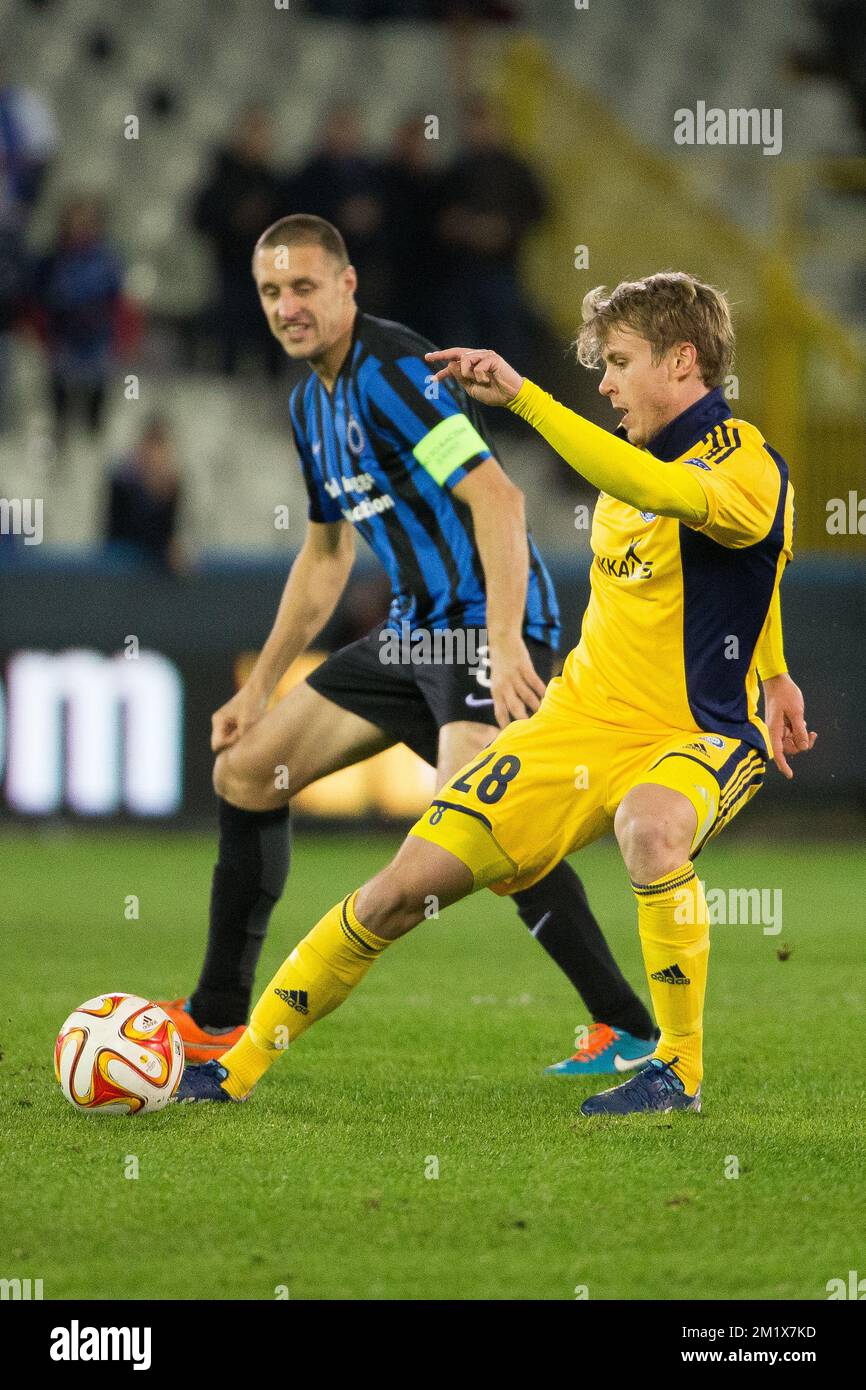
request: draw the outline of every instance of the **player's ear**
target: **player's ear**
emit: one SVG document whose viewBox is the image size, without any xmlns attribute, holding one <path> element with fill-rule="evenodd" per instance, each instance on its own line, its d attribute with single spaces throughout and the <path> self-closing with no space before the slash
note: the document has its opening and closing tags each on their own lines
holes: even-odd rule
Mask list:
<svg viewBox="0 0 866 1390">
<path fill-rule="evenodd" d="M 353 295 L 357 289 L 358 280 L 357 273 L 353 265 L 348 265 L 342 272 L 341 277 L 344 289 L 349 294 Z"/>
<path fill-rule="evenodd" d="M 695 346 L 691 342 L 685 341 L 678 344 L 672 349 L 671 362 L 672 371 L 677 380 L 681 380 L 689 376 L 695 369 L 697 365 L 697 352 Z"/>
</svg>

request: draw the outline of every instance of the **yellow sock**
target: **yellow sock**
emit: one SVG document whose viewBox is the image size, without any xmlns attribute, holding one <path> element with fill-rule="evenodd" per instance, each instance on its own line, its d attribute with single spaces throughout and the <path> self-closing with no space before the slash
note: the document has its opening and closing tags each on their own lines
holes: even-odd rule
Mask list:
<svg viewBox="0 0 866 1390">
<path fill-rule="evenodd" d="M 654 1010 L 661 1034 L 655 1055 L 668 1063 L 678 1058 L 674 1070 L 683 1082 L 687 1093 L 694 1094 L 702 1078 L 703 1009 L 708 969 L 709 946 L 708 913 L 703 889 L 691 862 L 687 861 L 682 867 L 649 884 L 632 884 L 637 899 L 639 932 Z"/>
<path fill-rule="evenodd" d="M 376 936 L 359 922 L 354 912 L 354 893 L 331 909 L 295 948 L 267 986 L 253 1010 L 248 1027 L 238 1043 L 219 1060 L 230 1071 L 223 1087 L 238 1100 L 247 1094 L 282 1052 L 314 1023 L 336 1009 L 360 981 L 390 941 Z"/>
</svg>

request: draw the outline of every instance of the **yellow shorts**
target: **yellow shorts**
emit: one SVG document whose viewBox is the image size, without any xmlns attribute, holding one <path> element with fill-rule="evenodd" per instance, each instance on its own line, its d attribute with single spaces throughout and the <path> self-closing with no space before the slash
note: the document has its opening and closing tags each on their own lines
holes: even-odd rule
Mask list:
<svg viewBox="0 0 866 1390">
<path fill-rule="evenodd" d="M 712 732 L 639 733 L 600 723 L 582 715 L 561 678 L 554 679 L 539 710 L 529 719 L 514 722 L 446 784 L 410 832 L 454 853 L 473 873 L 476 888 L 488 886 L 505 895 L 533 885 L 567 855 L 598 838 L 612 828 L 616 809 L 629 790 L 637 784 L 653 783 L 679 791 L 692 802 L 698 819 L 691 852 L 693 856 L 749 801 L 762 784 L 767 758 L 748 742 Z"/>
</svg>

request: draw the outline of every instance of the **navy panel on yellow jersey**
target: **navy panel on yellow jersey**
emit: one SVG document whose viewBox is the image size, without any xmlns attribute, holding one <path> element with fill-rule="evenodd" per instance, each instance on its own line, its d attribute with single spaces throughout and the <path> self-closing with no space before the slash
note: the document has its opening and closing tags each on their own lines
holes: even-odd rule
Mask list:
<svg viewBox="0 0 866 1390">
<path fill-rule="evenodd" d="M 742 677 L 752 661 L 776 583 L 779 558 L 784 542 L 784 527 L 788 472 L 785 462 L 765 445 L 779 472 L 779 496 L 775 515 L 766 537 L 748 547 L 726 548 L 707 536 L 681 525 L 680 538 L 684 599 L 683 641 L 686 683 L 689 705 L 699 726 L 742 737 L 749 721 L 747 690 Z"/>
<path fill-rule="evenodd" d="M 350 521 L 370 545 L 388 573 L 393 590 L 388 622 L 430 628 L 484 626 L 486 611 L 484 576 L 469 507 L 452 491 L 461 480 L 493 454 L 476 406 L 459 386 L 432 382 L 432 373 L 423 356 L 434 345 L 402 325 L 359 313 L 356 317 L 351 347 L 330 394 L 314 372 L 291 393 L 292 424 L 309 498 L 309 517 L 316 522 Z M 530 568 L 524 628 L 526 635 L 555 648 L 559 639 L 559 612 L 551 579 L 529 535 Z"/>
<path fill-rule="evenodd" d="M 581 709 L 589 716 L 611 725 L 661 735 L 667 730 L 706 730 L 743 740 L 766 756 L 769 751 L 765 728 L 757 712 L 756 651 L 781 574 L 792 552 L 793 498 L 786 465 L 751 423 L 733 418 L 721 389 L 707 393 L 653 438 L 647 450 L 663 462 L 694 467 L 707 500 L 708 514 L 703 524 L 691 526 L 670 517 L 657 516 L 606 495 L 600 495 L 593 519 L 591 593 L 578 647 L 569 656 L 563 673 Z"/>
<path fill-rule="evenodd" d="M 780 557 L 785 545 L 785 511 L 788 500 L 788 468 L 781 456 L 761 439 L 753 441 L 754 427 L 735 421 L 720 387 L 702 398 L 653 439 L 648 448 L 657 458 L 670 463 L 695 446 L 695 457 L 684 461 L 715 478 L 718 469 L 736 467 L 738 455 L 757 445 L 773 462 L 777 476 L 775 509 L 762 537 L 748 545 L 749 533 L 716 535 L 708 523 L 700 532 L 679 523 L 683 594 L 683 653 L 688 704 L 699 727 L 743 738 L 763 750 L 763 738 L 749 722 L 747 688 L 742 674 L 750 669 L 777 579 Z"/>
</svg>

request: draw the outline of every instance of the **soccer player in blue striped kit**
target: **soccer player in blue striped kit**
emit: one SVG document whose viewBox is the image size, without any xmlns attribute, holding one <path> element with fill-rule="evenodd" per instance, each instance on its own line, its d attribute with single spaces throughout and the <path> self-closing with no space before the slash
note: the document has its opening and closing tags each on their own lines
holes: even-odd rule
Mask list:
<svg viewBox="0 0 866 1390">
<path fill-rule="evenodd" d="M 246 1022 L 256 966 L 271 912 L 283 890 L 289 867 L 289 798 L 311 783 L 401 741 L 436 768 L 438 786 L 445 783 L 508 722 L 534 713 L 556 666 L 560 619 L 552 583 L 525 524 L 523 497 L 494 458 L 474 402 L 457 383 L 434 383 L 424 355 L 432 345 L 409 328 L 360 313 L 355 300 L 357 278 L 338 230 L 320 218 L 297 213 L 264 231 L 253 253 L 253 274 L 270 328 L 290 358 L 308 362 L 313 370 L 291 395 L 292 428 L 310 501 L 306 538 L 291 570 L 271 632 L 244 687 L 213 716 L 214 785 L 219 799 L 220 845 L 213 879 L 207 954 L 197 988 L 189 998 L 166 1003 L 192 1062 L 216 1059 L 239 1039 Z M 624 1071 L 641 1064 L 653 1053 L 656 1033 L 648 1012 L 616 966 L 575 871 L 564 860 L 537 884 L 512 896 L 521 919 L 581 994 L 594 1023 L 577 1054 L 547 1070 L 563 1075 Z M 384 625 L 335 654 L 269 709 L 269 701 L 282 675 L 328 622 L 347 582 L 354 558 L 356 531 L 363 536 L 388 572 L 394 597 Z M 466 660 L 410 662 L 383 659 L 408 632 L 434 634 L 447 630 L 465 633 Z M 288 790 L 275 773 L 288 767 Z"/>
</svg>

